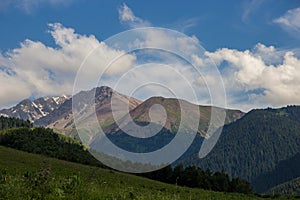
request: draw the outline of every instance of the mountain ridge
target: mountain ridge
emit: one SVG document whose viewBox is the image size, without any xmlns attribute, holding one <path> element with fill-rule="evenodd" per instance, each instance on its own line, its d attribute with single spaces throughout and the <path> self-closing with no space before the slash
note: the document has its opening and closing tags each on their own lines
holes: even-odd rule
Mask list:
<svg viewBox="0 0 300 200">
<path fill-rule="evenodd" d="M 68 95 L 60 95 L 62 96 L 49 97 L 49 96 L 45 97 L 41 97 L 35 100 L 25 99 L 20 102 L 16 105 L 10 108 L 0 110 L 0 116 L 11 117 L 19 118 L 25 120 L 30 120 L 32 123 L 42 117 L 46 116 L 54 110 L 56 109 L 63 103 L 71 97 Z"/>
</svg>

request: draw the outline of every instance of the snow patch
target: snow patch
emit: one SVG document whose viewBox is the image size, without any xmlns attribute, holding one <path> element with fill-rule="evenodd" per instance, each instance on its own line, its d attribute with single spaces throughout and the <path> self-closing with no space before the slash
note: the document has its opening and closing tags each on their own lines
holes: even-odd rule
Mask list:
<svg viewBox="0 0 300 200">
<path fill-rule="evenodd" d="M 0 113 L 0 116 L 5 117 L 10 117 L 6 114 Z"/>
<path fill-rule="evenodd" d="M 33 106 L 39 110 L 39 112 L 43 115 L 41 116 L 46 116 L 48 114 L 43 111 L 43 106 L 40 104 L 38 105 L 34 102 L 32 102 Z M 39 118 L 40 116 L 36 117 L 36 116 L 34 117 Z"/>
<path fill-rule="evenodd" d="M 60 101 L 60 97 L 53 97 L 53 99 L 57 105 L 58 105 Z"/>
<path fill-rule="evenodd" d="M 60 105 L 70 98 L 70 96 L 64 95 L 60 96 L 54 97 L 51 98 L 57 103 L 55 104 Z"/>
<path fill-rule="evenodd" d="M 33 101 L 32 103 L 34 107 L 39 109 L 39 108 Z"/>
</svg>

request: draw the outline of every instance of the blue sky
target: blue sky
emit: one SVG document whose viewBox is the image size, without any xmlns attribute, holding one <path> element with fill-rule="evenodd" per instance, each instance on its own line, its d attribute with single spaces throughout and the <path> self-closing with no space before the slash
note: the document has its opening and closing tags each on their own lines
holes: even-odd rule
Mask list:
<svg viewBox="0 0 300 200">
<path fill-rule="evenodd" d="M 277 107 L 292 104 L 300 104 L 300 99 L 298 98 L 300 69 L 299 63 L 300 33 L 300 0 L 242 0 L 218 1 L 214 0 L 206 1 L 184 1 L 180 2 L 168 1 L 117 1 L 105 0 L 101 1 L 91 0 L 37 0 L 33 1 L 21 0 L 2 0 L 0 4 L 0 68 L 1 84 L 4 90 L 0 94 L 1 103 L 0 108 L 9 106 L 25 98 L 47 95 L 58 95 L 62 93 L 69 93 L 72 85 L 72 79 L 67 67 L 58 70 L 51 61 L 47 62 L 36 57 L 44 48 L 59 55 L 65 53 L 64 48 L 69 49 L 61 37 L 73 35 L 75 38 L 97 43 L 115 34 L 134 27 L 155 26 L 178 30 L 190 36 L 195 36 L 206 50 L 210 58 L 218 64 L 224 79 L 228 100 L 228 107 L 246 110 L 253 108 L 271 106 Z M 129 14 L 133 19 L 121 19 L 125 14 Z M 60 83 L 53 89 L 51 80 Z M 41 74 L 47 76 L 44 81 L 40 78 Z M 36 69 L 42 69 L 39 75 Z M 78 55 L 73 50 L 70 54 Z M 27 76 L 19 75 L 24 72 Z M 13 88 L 12 83 L 16 83 Z M 9 84 L 6 88 L 5 84 Z"/>
<path fill-rule="evenodd" d="M 252 48 L 256 43 L 260 42 L 269 45 L 275 45 L 284 48 L 298 47 L 299 40 L 288 34 L 280 27 L 272 22 L 273 20 L 281 16 L 288 10 L 300 6 L 299 0 L 273 0 L 239 1 L 235 0 L 223 1 L 190 1 L 178 3 L 171 1 L 153 1 L 126 1 L 126 3 L 134 12 L 137 16 L 151 22 L 153 26 L 157 26 L 175 29 L 190 34 L 196 35 L 201 41 L 205 48 L 211 51 L 223 47 L 242 49 Z M 87 34 L 94 34 L 98 39 L 102 40 L 128 28 L 121 25 L 118 18 L 117 8 L 123 4 L 123 1 L 119 1 L 101 0 L 103 1 L 89 0 L 49 1 L 37 0 L 38 3 L 25 3 L 31 1 L 15 0 L 10 1 L 5 0 L 0 3 L 0 23 L 2 28 L 0 42 L 2 51 L 14 48 L 27 38 L 42 41 L 47 44 L 53 45 L 53 41 L 51 37 L 47 32 L 47 23 L 59 22 L 69 27 L 73 27 L 78 33 Z"/>
</svg>

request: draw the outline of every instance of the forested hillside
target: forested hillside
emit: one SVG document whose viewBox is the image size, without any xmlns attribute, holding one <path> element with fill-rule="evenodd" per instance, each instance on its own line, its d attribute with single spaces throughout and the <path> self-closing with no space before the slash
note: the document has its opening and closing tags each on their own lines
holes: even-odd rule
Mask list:
<svg viewBox="0 0 300 200">
<path fill-rule="evenodd" d="M 77 162 L 85 164 L 96 165 L 100 166 L 101 164 L 93 157 L 90 154 L 83 145 L 79 142 L 71 138 L 61 135 L 54 133 L 52 129 L 44 128 L 41 127 L 37 128 L 31 128 L 23 127 L 21 128 L 8 129 L 0 131 L 0 145 L 10 147 L 24 151 L 32 153 L 40 154 L 52 157 L 69 161 Z"/>
<path fill-rule="evenodd" d="M 249 112 L 241 119 L 224 127 L 221 137 L 213 150 L 206 158 L 199 160 L 197 154 L 193 156 L 186 158 L 184 162 L 187 165 L 195 165 L 205 169 L 210 169 L 214 171 L 221 171 L 223 170 L 233 177 L 237 176 L 250 181 L 257 192 L 264 192 L 278 184 L 282 183 L 299 176 L 299 160 L 294 159 L 300 152 L 300 125 L 299 120 L 300 110 L 300 106 L 290 106 L 285 108 L 277 109 L 254 110 Z M 294 160 L 290 162 L 287 160 Z M 288 165 L 284 163 L 289 163 Z"/>
</svg>

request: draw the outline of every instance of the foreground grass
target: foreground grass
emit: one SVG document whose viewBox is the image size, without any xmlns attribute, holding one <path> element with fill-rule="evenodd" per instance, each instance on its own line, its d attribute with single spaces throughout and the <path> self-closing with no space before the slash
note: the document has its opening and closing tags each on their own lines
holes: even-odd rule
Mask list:
<svg viewBox="0 0 300 200">
<path fill-rule="evenodd" d="M 155 200 L 172 199 L 172 200 L 181 199 L 187 200 L 192 199 L 227 199 L 233 200 L 254 199 L 259 199 L 258 197 L 239 194 L 232 194 L 195 189 L 166 184 L 159 182 L 136 176 L 105 169 L 78 164 L 28 153 L 0 146 L 0 199 L 151 199 Z"/>
</svg>

